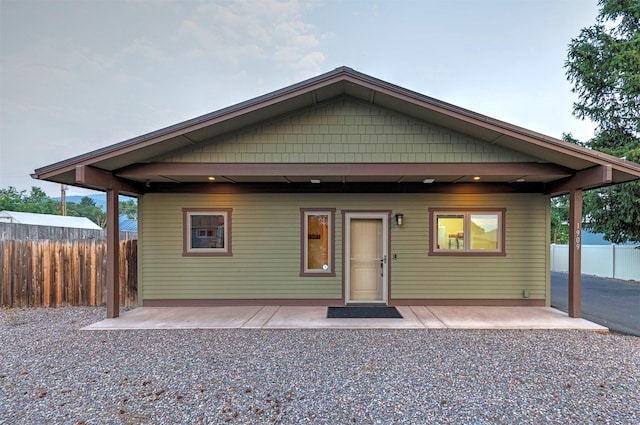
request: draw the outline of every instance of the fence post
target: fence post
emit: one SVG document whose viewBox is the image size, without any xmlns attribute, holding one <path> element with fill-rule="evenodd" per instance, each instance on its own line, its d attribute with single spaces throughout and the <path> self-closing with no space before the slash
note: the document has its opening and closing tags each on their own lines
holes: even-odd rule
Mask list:
<svg viewBox="0 0 640 425">
<path fill-rule="evenodd" d="M 612 244 L 612 278 L 615 279 L 616 279 L 616 244 Z"/>
</svg>

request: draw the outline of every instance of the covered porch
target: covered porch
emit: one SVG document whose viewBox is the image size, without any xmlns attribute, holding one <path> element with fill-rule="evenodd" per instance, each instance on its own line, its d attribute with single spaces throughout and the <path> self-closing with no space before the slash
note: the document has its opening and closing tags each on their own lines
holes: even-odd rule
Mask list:
<svg viewBox="0 0 640 425">
<path fill-rule="evenodd" d="M 120 317 L 107 319 L 88 326 L 84 330 L 166 329 L 548 329 L 608 332 L 607 328 L 581 318 L 573 318 L 557 309 L 548 307 L 500 307 L 478 306 L 397 306 L 402 319 L 341 319 L 327 318 L 327 306 L 230 306 L 228 307 L 141 307 L 123 313 Z"/>
</svg>

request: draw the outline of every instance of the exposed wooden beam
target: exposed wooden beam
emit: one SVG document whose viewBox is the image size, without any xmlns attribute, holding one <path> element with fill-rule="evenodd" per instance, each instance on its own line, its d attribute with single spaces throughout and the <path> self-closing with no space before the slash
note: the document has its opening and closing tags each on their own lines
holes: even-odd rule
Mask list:
<svg viewBox="0 0 640 425">
<path fill-rule="evenodd" d="M 521 193 L 542 193 L 545 186 L 541 183 L 455 183 L 434 183 L 430 184 L 418 183 L 404 183 L 400 184 L 396 182 L 376 183 L 325 183 L 317 184 L 292 182 L 279 184 L 267 183 L 238 183 L 234 184 L 218 183 L 213 184 L 209 183 L 154 183 L 148 188 L 147 193 L 174 193 L 227 194 L 270 193 L 431 193 L 464 194 Z"/>
<path fill-rule="evenodd" d="M 107 171 L 90 166 L 80 165 L 75 167 L 75 183 L 81 186 L 102 191 L 110 189 L 114 189 L 126 195 L 137 196 L 143 194 L 143 190 L 141 189 L 140 185 L 134 182 L 118 177 Z"/>
<path fill-rule="evenodd" d="M 115 171 L 114 174 L 126 178 L 140 178 L 148 176 L 203 176 L 208 175 L 253 176 L 307 176 L 312 175 L 335 176 L 394 176 L 398 175 L 411 176 L 429 175 L 434 176 L 471 175 L 509 176 L 516 175 L 539 176 L 569 176 L 573 173 L 564 167 L 547 163 L 276 163 L 272 164 L 256 163 L 199 163 L 177 162 L 162 162 L 137 164 Z"/>
<path fill-rule="evenodd" d="M 552 196 L 556 196 L 565 194 L 575 190 L 585 190 L 604 186 L 612 183 L 613 180 L 612 165 L 600 165 L 578 172 L 572 176 L 562 180 L 549 184 L 548 188 L 546 193 Z"/>
<path fill-rule="evenodd" d="M 582 219 L 582 190 L 572 190 L 569 194 L 569 226 L 570 230 L 569 239 L 569 256 L 568 279 L 568 313 L 571 318 L 581 318 L 581 251 L 582 243 L 581 239 Z"/>
</svg>

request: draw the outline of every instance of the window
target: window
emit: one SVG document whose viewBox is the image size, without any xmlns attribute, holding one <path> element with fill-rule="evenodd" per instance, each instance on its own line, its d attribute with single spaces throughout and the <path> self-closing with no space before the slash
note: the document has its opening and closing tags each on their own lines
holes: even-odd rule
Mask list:
<svg viewBox="0 0 640 425">
<path fill-rule="evenodd" d="M 231 209 L 183 209 L 183 218 L 184 224 L 183 237 L 184 243 L 183 256 L 232 256 L 231 245 Z"/>
<path fill-rule="evenodd" d="M 465 210 L 429 209 L 432 226 L 430 249 L 430 255 L 505 255 L 504 246 L 504 209 L 494 210 Z"/>
<path fill-rule="evenodd" d="M 301 276 L 335 276 L 334 263 L 335 250 L 334 247 L 334 223 L 335 209 L 301 209 Z"/>
</svg>

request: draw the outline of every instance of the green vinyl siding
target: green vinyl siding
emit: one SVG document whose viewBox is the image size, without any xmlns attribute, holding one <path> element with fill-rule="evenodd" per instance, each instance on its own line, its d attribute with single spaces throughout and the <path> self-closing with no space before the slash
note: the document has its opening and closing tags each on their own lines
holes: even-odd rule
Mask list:
<svg viewBox="0 0 640 425">
<path fill-rule="evenodd" d="M 180 162 L 261 163 L 314 163 L 429 162 L 531 162 L 537 159 L 515 151 L 468 137 L 462 134 L 396 113 L 396 112 L 344 97 L 329 103 L 323 104 L 268 122 L 154 159 L 155 161 Z"/>
<path fill-rule="evenodd" d="M 334 299 L 342 297 L 343 242 L 342 215 L 345 210 L 367 210 L 400 212 L 404 214 L 404 226 L 391 225 L 390 252 L 390 272 L 391 280 L 390 299 L 522 299 L 522 291 L 527 289 L 530 299 L 548 300 L 548 197 L 537 194 L 450 195 L 444 194 L 265 194 L 148 194 L 144 196 L 141 222 L 144 241 L 140 248 L 142 299 L 248 299 L 273 298 Z M 443 257 L 429 256 L 429 208 L 505 208 L 505 256 L 491 257 Z M 232 208 L 233 257 L 182 257 L 182 208 Z M 335 277 L 300 277 L 300 208 L 336 208 Z"/>
</svg>

